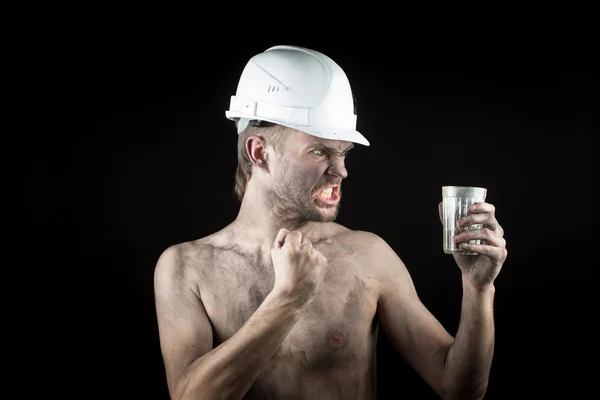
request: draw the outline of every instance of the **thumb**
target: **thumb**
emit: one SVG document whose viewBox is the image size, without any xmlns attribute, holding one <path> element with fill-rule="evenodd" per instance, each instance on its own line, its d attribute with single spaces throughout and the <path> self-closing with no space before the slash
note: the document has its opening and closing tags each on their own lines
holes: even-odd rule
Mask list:
<svg viewBox="0 0 600 400">
<path fill-rule="evenodd" d="M 284 245 L 286 236 L 289 232 L 286 228 L 281 228 L 277 234 L 274 241 L 273 246 L 273 248 L 280 248 Z"/>
</svg>

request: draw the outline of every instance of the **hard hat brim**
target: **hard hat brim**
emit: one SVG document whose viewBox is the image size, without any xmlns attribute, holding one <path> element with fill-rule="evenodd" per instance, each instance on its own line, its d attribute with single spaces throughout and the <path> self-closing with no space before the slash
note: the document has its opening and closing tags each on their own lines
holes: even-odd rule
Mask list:
<svg viewBox="0 0 600 400">
<path fill-rule="evenodd" d="M 231 120 L 234 120 L 240 118 L 245 118 L 251 120 L 260 120 L 270 122 L 291 128 L 299 130 L 313 136 L 326 139 L 348 141 L 366 146 L 370 146 L 370 142 L 359 132 L 357 130 L 347 129 L 345 130 L 333 129 L 325 127 L 319 127 L 304 125 L 286 123 L 281 121 L 262 117 L 258 118 L 254 115 L 232 111 L 226 111 L 226 117 Z M 242 132 L 239 130 L 238 134 Z"/>
</svg>

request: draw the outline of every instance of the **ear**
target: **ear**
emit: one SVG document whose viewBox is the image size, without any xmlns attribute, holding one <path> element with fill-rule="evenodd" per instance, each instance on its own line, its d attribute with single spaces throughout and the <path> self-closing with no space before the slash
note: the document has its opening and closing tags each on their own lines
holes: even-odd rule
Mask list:
<svg viewBox="0 0 600 400">
<path fill-rule="evenodd" d="M 266 167 L 268 160 L 268 156 L 265 139 L 256 135 L 252 135 L 247 139 L 246 144 L 246 150 L 250 160 L 253 165 L 260 167 Z"/>
</svg>

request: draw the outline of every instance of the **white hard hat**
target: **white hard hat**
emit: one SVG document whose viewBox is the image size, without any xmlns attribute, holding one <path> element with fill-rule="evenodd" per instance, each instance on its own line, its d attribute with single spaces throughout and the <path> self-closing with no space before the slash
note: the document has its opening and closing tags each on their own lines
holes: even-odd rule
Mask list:
<svg viewBox="0 0 600 400">
<path fill-rule="evenodd" d="M 348 78 L 339 65 L 326 55 L 310 49 L 294 46 L 281 45 L 272 47 L 250 59 L 242 72 L 235 95 L 231 96 L 229 110 L 225 113 L 227 118 L 232 120 L 239 119 L 238 134 L 244 130 L 250 120 L 262 120 L 294 128 L 314 136 L 328 139 L 348 141 L 369 146 L 368 140 L 356 130 L 356 117 L 354 107 L 354 100 Z"/>
</svg>

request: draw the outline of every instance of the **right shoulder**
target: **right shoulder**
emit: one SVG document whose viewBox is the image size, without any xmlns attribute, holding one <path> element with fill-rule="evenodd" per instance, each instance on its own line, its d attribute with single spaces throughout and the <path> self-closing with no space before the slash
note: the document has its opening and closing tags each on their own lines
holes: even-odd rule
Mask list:
<svg viewBox="0 0 600 400">
<path fill-rule="evenodd" d="M 158 258 L 155 266 L 154 275 L 155 285 L 176 283 L 178 284 L 195 282 L 201 272 L 212 265 L 215 248 L 211 243 L 210 237 L 206 237 L 197 240 L 175 244 L 164 249 Z"/>
</svg>

